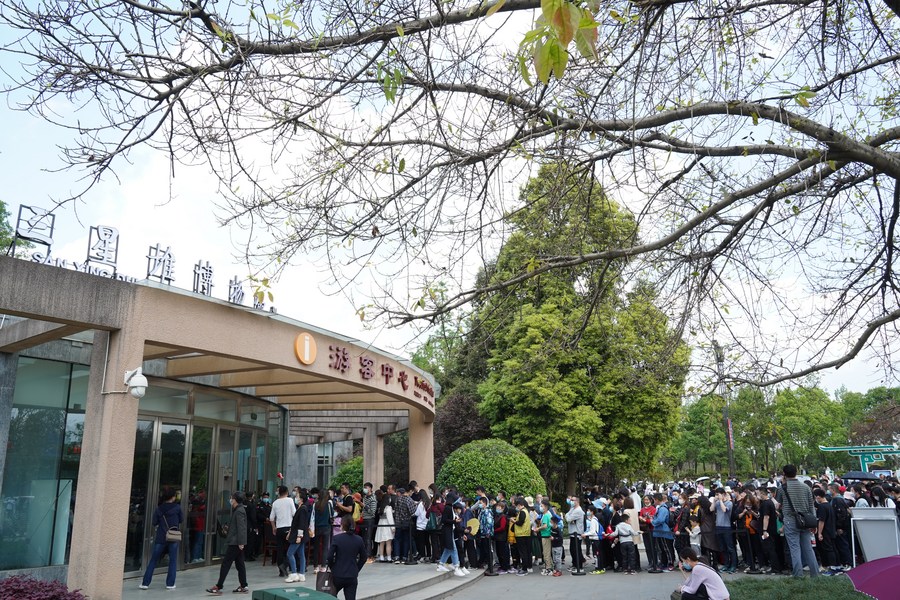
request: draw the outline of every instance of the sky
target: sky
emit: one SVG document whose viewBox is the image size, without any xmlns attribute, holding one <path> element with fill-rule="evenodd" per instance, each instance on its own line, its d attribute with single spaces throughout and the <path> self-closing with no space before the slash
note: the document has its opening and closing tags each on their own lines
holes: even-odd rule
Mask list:
<svg viewBox="0 0 900 600">
<path fill-rule="evenodd" d="M 52 254 L 56 258 L 82 262 L 87 252 L 89 229 L 92 225 L 114 226 L 120 231 L 119 272 L 142 280 L 146 275 L 149 246 L 170 247 L 175 259 L 175 287 L 192 288 L 193 268 L 198 261 L 209 262 L 214 271 L 212 296 L 227 299 L 229 279 L 247 277 L 247 268 L 237 256 L 246 236 L 242 229 L 220 227 L 215 205 L 217 200 L 217 181 L 207 167 L 175 165 L 174 176 L 165 155 L 145 148 L 130 154 L 130 163 L 121 162 L 115 170 L 119 178 L 109 177 L 89 191 L 83 202 L 58 209 Z M 9 99 L 0 103 L 0 180 L 3 184 L 0 196 L 12 215 L 13 225 L 20 205 L 50 208 L 55 200 L 83 187 L 77 171 L 58 171 L 62 165 L 58 146 L 67 142 L 71 133 L 54 127 L 35 116 L 9 108 Z M 355 338 L 364 343 L 408 357 L 425 339 L 411 327 L 394 329 L 360 320 L 357 307 L 345 295 L 326 294 L 332 283 L 330 274 L 310 262 L 291 266 L 273 287 L 274 305 L 280 314 Z M 879 385 L 890 385 L 872 356 L 865 353 L 843 368 L 821 373 L 820 386 L 832 392 L 843 386 L 852 391 L 863 391 Z M 250 289 L 246 284 L 244 304 L 250 304 Z M 701 360 L 704 353 L 694 351 L 694 361 Z M 365 282 L 355 292 L 365 294 Z M 0 60 L 9 69 L 9 56 Z"/>
</svg>

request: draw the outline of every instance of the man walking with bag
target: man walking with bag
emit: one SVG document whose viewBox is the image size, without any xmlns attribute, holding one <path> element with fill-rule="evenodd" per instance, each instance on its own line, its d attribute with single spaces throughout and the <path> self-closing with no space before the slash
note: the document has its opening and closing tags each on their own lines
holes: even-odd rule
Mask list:
<svg viewBox="0 0 900 600">
<path fill-rule="evenodd" d="M 232 494 L 230 502 L 233 511 L 228 528 L 226 539 L 227 548 L 221 564 L 219 577 L 217 584 L 206 590 L 209 594 L 222 595 L 225 579 L 231 567 L 232 563 L 236 564 L 239 580 L 239 587 L 232 591 L 236 593 L 249 593 L 243 551 L 247 543 L 248 524 L 246 512 L 244 505 L 244 496 L 242 492 L 237 491 Z"/>
<path fill-rule="evenodd" d="M 798 578 L 803 576 L 803 566 L 807 566 L 811 577 L 818 577 L 819 569 L 812 545 L 812 536 L 810 529 L 817 527 L 812 491 L 809 487 L 797 479 L 797 467 L 789 464 L 783 467 L 784 481 L 782 487 L 778 490 L 776 498 L 781 507 L 783 518 L 783 533 L 790 552 L 792 564 L 792 576 Z"/>
</svg>

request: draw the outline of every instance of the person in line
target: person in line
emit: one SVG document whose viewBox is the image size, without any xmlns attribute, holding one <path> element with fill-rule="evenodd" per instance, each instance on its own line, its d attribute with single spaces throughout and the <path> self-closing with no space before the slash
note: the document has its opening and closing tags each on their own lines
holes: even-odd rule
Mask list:
<svg viewBox="0 0 900 600">
<path fill-rule="evenodd" d="M 714 570 L 718 571 L 718 554 L 720 549 L 716 533 L 716 514 L 712 507 L 712 501 L 707 495 L 701 492 L 698 501 L 701 531 L 701 547 L 703 555 L 707 557 L 708 563 Z"/>
<path fill-rule="evenodd" d="M 620 548 L 620 554 L 621 558 L 620 565 L 624 572 L 629 575 L 635 575 L 638 567 L 637 560 L 637 551 L 634 540 L 636 536 L 640 536 L 640 532 L 633 529 L 630 524 L 631 515 L 627 513 L 623 513 L 621 521 L 617 524 L 613 533 L 615 537 L 614 541 Z"/>
<path fill-rule="evenodd" d="M 244 505 L 244 497 L 241 491 L 237 491 L 232 494 L 230 501 L 232 513 L 226 537 L 226 551 L 223 558 L 217 583 L 205 591 L 214 595 L 222 595 L 224 582 L 233 563 L 236 565 L 239 581 L 239 587 L 233 590 L 234 593 L 249 593 L 243 551 L 247 543 L 248 525 L 246 511 Z"/>
<path fill-rule="evenodd" d="M 784 483 L 778 491 L 776 498 L 781 507 L 783 518 L 783 533 L 790 552 L 792 567 L 792 575 L 798 578 L 803 577 L 803 566 L 807 566 L 811 577 L 817 577 L 819 568 L 812 545 L 812 535 L 810 530 L 797 528 L 797 512 L 814 513 L 813 498 L 810 488 L 797 479 L 797 469 L 795 465 L 789 464 L 783 467 Z"/>
<path fill-rule="evenodd" d="M 290 574 L 284 581 L 288 583 L 299 582 L 305 582 L 306 562 L 306 552 L 308 532 L 310 525 L 310 514 L 306 494 L 301 492 L 298 498 L 300 500 L 299 505 L 293 517 L 287 538 L 289 542 L 289 546 L 287 550 L 287 558 Z"/>
<path fill-rule="evenodd" d="M 568 526 L 568 530 L 570 538 L 570 551 L 574 572 L 579 572 L 583 571 L 584 563 L 584 558 L 582 552 L 582 538 L 584 534 L 584 520 L 585 514 L 580 505 L 580 501 L 576 496 L 572 496 L 568 501 L 570 509 L 565 515 L 565 519 Z"/>
<path fill-rule="evenodd" d="M 519 576 L 526 576 L 531 572 L 532 568 L 531 535 L 531 520 L 527 504 L 524 498 L 520 496 L 515 500 L 515 505 L 517 510 L 516 519 L 512 527 L 515 537 L 515 541 L 519 556 L 520 563 L 520 567 L 516 574 Z"/>
<path fill-rule="evenodd" d="M 430 546 L 430 536 L 427 529 L 429 519 L 430 499 L 425 491 L 420 490 L 411 497 L 417 502 L 414 513 L 415 527 L 415 549 L 421 562 L 429 562 L 432 554 Z"/>
<path fill-rule="evenodd" d="M 700 561 L 693 549 L 684 547 L 679 553 L 680 559 L 679 568 L 686 580 L 684 584 L 676 588 L 673 600 L 678 597 L 682 600 L 729 600 L 730 595 L 720 575 L 713 569 Z"/>
<path fill-rule="evenodd" d="M 822 565 L 828 569 L 823 575 L 833 576 L 842 572 L 837 556 L 835 540 L 837 534 L 834 511 L 823 489 L 817 488 L 812 491 L 816 505 L 816 513 L 818 524 L 816 532 L 816 538 Z"/>
<path fill-rule="evenodd" d="M 738 562 L 731 522 L 733 503 L 729 494 L 724 488 L 717 488 L 715 492 L 715 498 L 712 502 L 710 509 L 715 515 L 715 523 L 716 537 L 720 548 L 725 554 L 725 564 L 722 572 L 735 574 Z"/>
<path fill-rule="evenodd" d="M 366 482 L 363 487 L 363 499 L 362 522 L 360 534 L 366 544 L 367 552 L 369 556 L 368 562 L 374 562 L 375 552 L 373 544 L 377 521 L 376 516 L 378 505 L 378 501 L 373 491 L 374 488 L 372 483 Z"/>
<path fill-rule="evenodd" d="M 173 489 L 167 487 L 160 496 L 160 501 L 152 516 L 152 524 L 156 527 L 153 551 L 139 588 L 145 590 L 149 588 L 156 565 L 164 553 L 168 553 L 168 565 L 166 581 L 166 589 L 176 589 L 176 575 L 178 563 L 178 551 L 180 542 L 176 541 L 170 542 L 166 539 L 168 530 L 172 529 L 180 531 L 183 516 L 180 504 L 176 501 L 177 495 Z"/>
<path fill-rule="evenodd" d="M 334 517 L 334 510 L 333 503 L 327 490 L 322 490 L 313 507 L 313 518 L 315 535 L 314 540 L 314 559 L 315 567 L 314 572 L 317 573 L 327 570 L 326 561 L 332 536 L 332 524 Z"/>
<path fill-rule="evenodd" d="M 557 577 L 562 576 L 563 536 L 561 525 L 561 517 L 554 515 L 551 518 L 551 528 L 550 533 L 552 564 L 552 576 Z"/>
<path fill-rule="evenodd" d="M 456 494 L 451 492 L 447 495 L 441 519 L 442 544 L 443 550 L 441 555 L 438 560 L 437 571 L 442 572 L 452 571 L 454 575 L 461 577 L 465 576 L 460 567 L 460 561 L 455 539 L 455 530 L 457 525 L 461 520 L 454 505 L 457 499 Z M 446 566 L 447 560 L 451 561 L 452 569 Z"/>
<path fill-rule="evenodd" d="M 553 575 L 554 569 L 552 563 L 551 522 L 552 515 L 550 509 L 550 503 L 548 499 L 542 498 L 541 503 L 540 521 L 537 524 L 535 531 L 540 540 L 541 546 L 541 553 L 543 561 L 541 575 Z"/>
<path fill-rule="evenodd" d="M 508 540 L 509 521 L 506 515 L 506 502 L 501 500 L 496 503 L 494 510 L 494 540 L 499 567 L 498 574 L 504 574 L 512 572 L 510 550 L 510 546 Z"/>
<path fill-rule="evenodd" d="M 286 486 L 282 485 L 277 488 L 278 498 L 274 501 L 270 515 L 271 525 L 277 546 L 275 563 L 278 568 L 280 577 L 287 577 L 287 565 L 288 535 L 296 508 L 294 501 L 288 495 L 289 490 Z"/>
<path fill-rule="evenodd" d="M 342 535 L 335 536 L 330 545 L 327 563 L 331 570 L 334 584 L 335 595 L 343 591 L 345 600 L 356 600 L 359 573 L 366 563 L 368 556 L 363 539 L 355 534 L 355 522 L 351 514 L 343 514 L 341 521 L 341 527 Z"/>
<path fill-rule="evenodd" d="M 380 514 L 375 539 L 378 548 L 377 557 L 377 562 L 391 562 L 391 555 L 394 536 L 396 531 L 393 510 L 393 496 L 389 494 L 384 494 L 381 499 Z"/>
<path fill-rule="evenodd" d="M 655 553 L 657 560 L 656 569 L 662 571 L 671 571 L 674 567 L 675 562 L 674 545 L 674 534 L 669 525 L 669 514 L 670 510 L 665 501 L 665 496 L 661 493 L 655 493 L 654 498 L 656 506 L 656 511 L 651 521 L 652 529 L 651 536 L 655 545 Z"/>
</svg>

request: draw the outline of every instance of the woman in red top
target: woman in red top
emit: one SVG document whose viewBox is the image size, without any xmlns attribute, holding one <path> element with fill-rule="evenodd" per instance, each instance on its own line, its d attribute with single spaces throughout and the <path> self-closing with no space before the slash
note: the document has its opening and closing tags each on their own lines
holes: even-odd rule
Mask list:
<svg viewBox="0 0 900 600">
<path fill-rule="evenodd" d="M 648 572 L 653 573 L 660 573 L 661 571 L 655 568 L 657 564 L 655 557 L 655 545 L 652 536 L 652 527 L 651 522 L 656 513 L 656 508 L 650 496 L 643 496 L 642 503 L 642 507 L 639 512 L 639 525 L 648 562 Z"/>
</svg>

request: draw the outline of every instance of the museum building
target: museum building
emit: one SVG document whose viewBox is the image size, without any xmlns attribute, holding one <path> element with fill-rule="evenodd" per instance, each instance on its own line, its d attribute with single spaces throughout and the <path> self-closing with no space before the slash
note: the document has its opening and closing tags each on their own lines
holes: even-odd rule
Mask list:
<svg viewBox="0 0 900 600">
<path fill-rule="evenodd" d="M 138 283 L 0 255 L 0 449 L 0 540 L 0 578 L 23 571 L 43 579 L 60 579 L 96 600 L 120 600 L 123 577 L 136 576 L 146 567 L 154 535 L 149 520 L 161 488 L 177 489 L 186 519 L 179 559 L 180 569 L 213 564 L 224 554 L 224 528 L 230 516 L 229 496 L 235 491 L 272 492 L 281 483 L 310 487 L 328 484 L 338 456 L 349 451 L 353 440 L 362 440 L 365 480 L 383 482 L 384 436 L 408 428 L 410 477 L 426 484 L 433 481 L 433 429 L 435 395 L 433 379 L 406 360 L 343 336 L 269 312 L 146 281 Z"/>
</svg>

